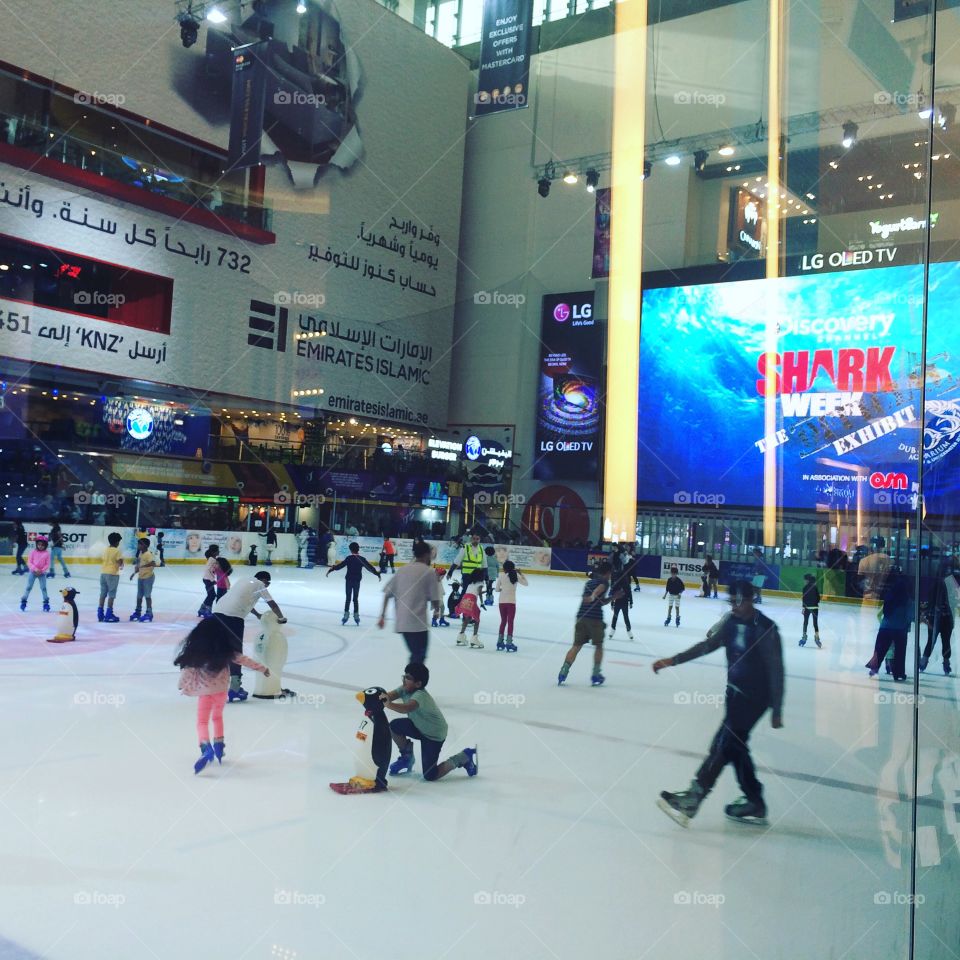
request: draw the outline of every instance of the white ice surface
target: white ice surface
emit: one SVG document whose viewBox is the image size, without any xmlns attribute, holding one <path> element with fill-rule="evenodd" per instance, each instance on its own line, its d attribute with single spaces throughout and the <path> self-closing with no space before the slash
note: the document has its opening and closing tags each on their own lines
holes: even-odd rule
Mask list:
<svg viewBox="0 0 960 960">
<path fill-rule="evenodd" d="M 877 692 L 907 694 L 911 687 L 867 678 L 864 668 L 876 629 L 876 611 L 826 604 L 821 614 L 824 649 L 798 648 L 799 602 L 771 599 L 762 608 L 782 625 L 787 671 L 785 730 L 773 731 L 766 716 L 751 739 L 772 819 L 766 830 L 729 823 L 722 807 L 740 793 L 729 769 L 686 831 L 654 806 L 659 790 L 686 787 L 720 722 L 725 663 L 723 653 L 653 676 L 651 660 L 692 645 L 723 610 L 723 602 L 684 596 L 682 628 L 664 627 L 661 589 L 646 584 L 633 609 L 635 643 L 621 636 L 607 645 L 604 688 L 590 688 L 589 651 L 583 651 L 564 689 L 555 685 L 583 581 L 534 575 L 519 597 L 516 655 L 495 652 L 496 614 L 484 613 L 482 652 L 454 647 L 455 627 L 431 631 L 430 690 L 450 721 L 446 755 L 478 742 L 482 769 L 475 780 L 458 771 L 433 784 L 414 776 L 392 778 L 389 794 L 343 797 L 327 787 L 352 775 L 351 739 L 360 715 L 354 692 L 369 685 L 397 686 L 406 660 L 402 638 L 375 625 L 380 587 L 367 575 L 361 591 L 362 625 L 341 627 L 342 576 L 275 566 L 273 593 L 290 618 L 286 684 L 303 696 L 300 702 L 227 705 L 225 762 L 195 775 L 194 700 L 178 695 L 172 657 L 193 622 L 200 595 L 198 567 L 158 570 L 153 624 L 129 624 L 135 586 L 122 575 L 116 625 L 97 624 L 95 567 L 73 570 L 82 611 L 78 642 L 61 648 L 44 642 L 53 635 L 62 578 L 50 582 L 54 613 L 42 614 L 36 587 L 26 614 L 16 604 L 26 579 L 0 572 L 0 723 L 6 735 L 0 769 L 0 957 L 87 958 L 399 958 L 589 958 L 615 960 L 859 958 L 904 956 L 908 907 L 895 901 L 909 886 L 909 805 L 896 800 L 910 789 L 913 715 L 910 704 L 877 702 Z M 937 660 L 921 681 L 924 723 L 953 737 L 949 745 L 922 730 L 929 804 L 920 814 L 927 860 L 957 854 L 939 799 L 950 762 L 956 771 L 956 700 Z"/>
</svg>

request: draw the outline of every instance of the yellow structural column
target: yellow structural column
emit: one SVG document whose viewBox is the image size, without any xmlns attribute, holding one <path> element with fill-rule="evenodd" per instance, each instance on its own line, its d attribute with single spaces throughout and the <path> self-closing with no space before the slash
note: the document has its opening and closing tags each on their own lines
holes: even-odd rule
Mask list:
<svg viewBox="0 0 960 960">
<path fill-rule="evenodd" d="M 783 135 L 781 111 L 784 61 L 783 40 L 786 30 L 783 0 L 769 0 L 768 75 L 767 215 L 766 260 L 766 278 L 767 308 L 765 312 L 764 349 L 768 374 L 765 379 L 764 404 L 764 435 L 769 438 L 777 433 L 777 406 L 776 377 L 772 374 L 777 368 L 779 305 L 782 301 L 778 297 L 775 282 L 780 275 L 782 230 L 780 210 L 781 170 L 786 161 L 786 139 Z M 777 467 L 780 450 L 769 442 L 763 456 L 763 541 L 766 546 L 775 546 L 778 541 L 778 519 L 781 509 L 780 486 Z"/>
<path fill-rule="evenodd" d="M 643 171 L 645 148 L 645 107 L 647 28 L 647 0 L 624 0 L 615 6 L 613 119 L 611 173 L 611 222 L 606 384 L 603 507 L 603 539 L 634 541 L 636 528 L 638 419 L 637 396 L 639 365 L 643 211 Z"/>
</svg>

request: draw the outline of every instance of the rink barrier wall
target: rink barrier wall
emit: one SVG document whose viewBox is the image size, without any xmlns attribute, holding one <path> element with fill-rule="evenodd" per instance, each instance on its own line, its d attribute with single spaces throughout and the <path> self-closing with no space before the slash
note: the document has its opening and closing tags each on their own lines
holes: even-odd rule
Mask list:
<svg viewBox="0 0 960 960">
<path fill-rule="evenodd" d="M 720 560 L 719 585 L 726 588 L 733 579 L 752 579 L 761 573 L 764 577 L 763 594 L 793 599 L 802 593 L 805 573 L 814 574 L 822 599 L 843 602 L 877 604 L 874 599 L 864 599 L 856 572 L 808 566 L 781 566 Z M 250 531 L 205 531 L 186 528 L 158 528 L 163 530 L 165 564 L 204 564 L 204 551 L 214 543 L 234 566 L 246 566 L 251 546 L 257 546 L 257 567 L 266 565 L 265 533 Z M 604 556 L 597 552 L 551 547 L 493 544 L 499 565 L 509 558 L 525 573 L 583 578 L 587 572 L 588 562 Z M 68 564 L 98 564 L 109 533 L 118 531 L 122 535 L 121 549 L 125 558 L 131 561 L 135 553 L 137 532 L 132 527 L 62 524 L 65 541 L 64 558 Z M 672 565 L 676 565 L 688 590 L 700 591 L 702 559 L 656 555 L 641 555 L 636 566 L 637 578 L 641 583 L 663 587 Z M 332 547 L 334 563 L 346 558 L 351 541 L 360 544 L 360 554 L 377 567 L 383 540 L 379 537 L 336 535 Z M 273 553 L 272 565 L 296 565 L 299 546 L 295 534 L 277 533 L 278 544 Z M 449 568 L 460 549 L 449 540 L 428 540 L 435 552 L 434 565 Z M 394 539 L 397 566 L 413 562 L 413 539 Z M 10 535 L 0 538 L 0 564 L 13 564 L 16 549 Z M 30 543 L 49 530 L 49 526 L 35 523 L 24 523 Z M 147 532 L 154 550 L 158 530 Z M 921 578 L 921 590 L 926 590 L 928 578 Z M 323 558 L 315 558 L 323 566 Z M 317 549 L 315 540 L 311 552 Z"/>
</svg>

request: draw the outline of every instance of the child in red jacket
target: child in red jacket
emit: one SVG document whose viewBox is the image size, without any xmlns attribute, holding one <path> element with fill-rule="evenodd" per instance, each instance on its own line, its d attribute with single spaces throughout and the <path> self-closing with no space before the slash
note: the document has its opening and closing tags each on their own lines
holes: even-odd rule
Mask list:
<svg viewBox="0 0 960 960">
<path fill-rule="evenodd" d="M 461 619 L 461 630 L 456 642 L 459 647 L 467 645 L 466 631 L 468 622 L 473 622 L 473 636 L 469 642 L 471 648 L 483 649 L 483 644 L 478 637 L 481 605 L 479 594 L 486 577 L 486 569 L 478 569 L 465 579 L 465 590 L 455 610 Z"/>
</svg>

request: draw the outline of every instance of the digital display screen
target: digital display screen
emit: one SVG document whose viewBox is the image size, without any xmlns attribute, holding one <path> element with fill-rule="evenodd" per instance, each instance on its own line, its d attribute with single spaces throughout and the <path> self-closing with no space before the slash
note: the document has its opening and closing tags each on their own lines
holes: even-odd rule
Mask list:
<svg viewBox="0 0 960 960">
<path fill-rule="evenodd" d="M 960 332 L 956 321 L 960 297 L 960 263 L 930 265 L 925 409 L 921 409 L 923 272 L 921 265 L 644 290 L 640 347 L 638 499 L 644 502 L 699 505 L 762 506 L 764 458 L 769 451 L 777 457 L 777 501 L 786 508 L 912 509 L 917 503 L 919 451 L 923 450 L 925 503 L 928 513 L 943 514 L 960 488 Z M 765 396 L 769 379 L 775 391 L 775 429 L 765 430 Z M 768 367 L 765 354 L 768 317 L 775 321 L 775 362 Z"/>
</svg>

